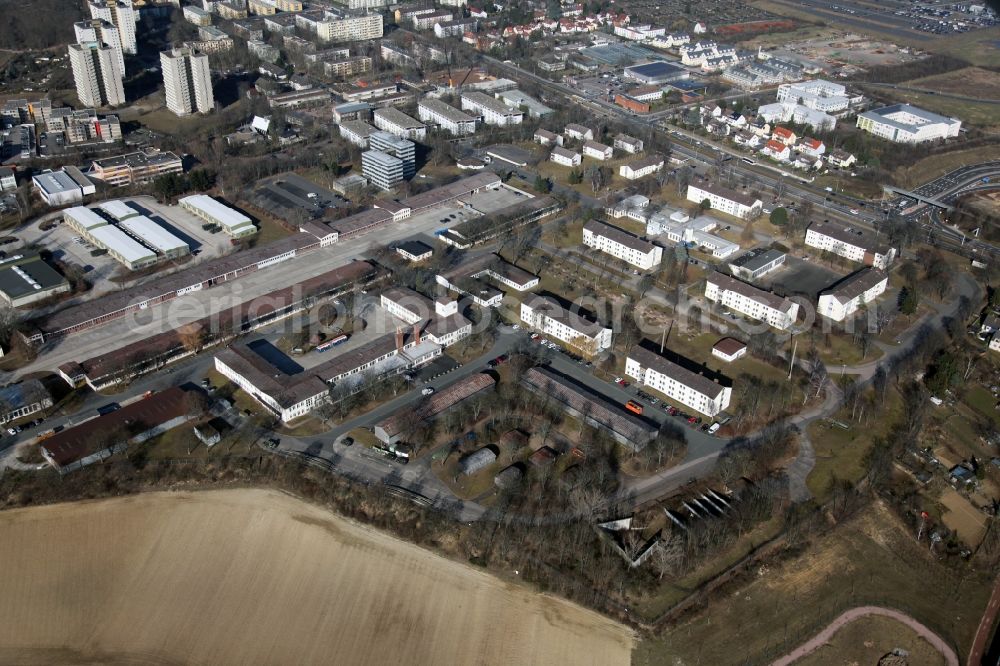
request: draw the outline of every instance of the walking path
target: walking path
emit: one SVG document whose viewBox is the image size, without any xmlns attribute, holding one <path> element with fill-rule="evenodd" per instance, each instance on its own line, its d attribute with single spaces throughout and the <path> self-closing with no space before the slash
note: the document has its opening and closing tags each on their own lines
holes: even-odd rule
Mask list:
<svg viewBox="0 0 1000 666">
<path fill-rule="evenodd" d="M 967 660 L 967 666 L 979 666 L 984 663 L 983 658 L 988 647 L 992 629 L 1000 612 L 1000 575 L 998 575 L 989 601 L 982 617 Z"/>
<path fill-rule="evenodd" d="M 924 625 L 908 615 L 895 610 L 876 606 L 863 606 L 847 610 L 811 639 L 787 655 L 773 662 L 770 666 L 789 666 L 800 659 L 810 654 L 826 644 L 838 630 L 857 619 L 868 616 L 876 615 L 890 618 L 910 628 L 927 641 L 944 656 L 947 666 L 959 666 L 958 656 L 949 644 Z"/>
</svg>

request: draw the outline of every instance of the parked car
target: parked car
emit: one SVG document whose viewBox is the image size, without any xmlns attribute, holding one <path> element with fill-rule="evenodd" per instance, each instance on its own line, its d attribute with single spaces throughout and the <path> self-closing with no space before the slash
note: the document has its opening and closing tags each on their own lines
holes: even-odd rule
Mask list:
<svg viewBox="0 0 1000 666">
<path fill-rule="evenodd" d="M 712 424 L 711 425 L 707 431 L 709 434 L 713 434 L 717 432 L 721 427 L 721 425 L 717 422 Z"/>
<path fill-rule="evenodd" d="M 427 396 L 432 395 L 435 391 L 435 389 L 431 387 L 426 387 L 421 390 L 421 394 L 425 396 Z"/>
<path fill-rule="evenodd" d="M 347 436 L 349 437 L 344 437 L 341 441 L 341 442 L 344 446 L 348 447 L 352 446 L 355 442 L 354 438 Z"/>
</svg>

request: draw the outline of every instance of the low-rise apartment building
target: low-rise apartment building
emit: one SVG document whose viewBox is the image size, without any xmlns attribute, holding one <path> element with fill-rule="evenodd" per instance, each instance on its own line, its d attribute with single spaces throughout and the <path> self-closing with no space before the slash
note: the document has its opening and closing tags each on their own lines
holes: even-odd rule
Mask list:
<svg viewBox="0 0 1000 666">
<path fill-rule="evenodd" d="M 726 213 L 745 220 L 752 219 L 760 215 L 762 208 L 761 200 L 747 194 L 742 193 L 711 183 L 702 182 L 697 184 L 688 184 L 686 200 L 701 204 L 707 199 L 712 209 Z"/>
<path fill-rule="evenodd" d="M 853 98 L 860 102 L 860 96 L 853 97 L 848 95 L 845 86 L 825 80 L 810 80 L 793 83 L 787 83 L 779 86 L 777 92 L 777 101 L 803 105 L 809 108 L 828 113 L 834 113 L 848 110 Z"/>
<path fill-rule="evenodd" d="M 664 168 L 665 162 L 662 156 L 656 155 L 652 155 L 624 164 L 619 167 L 619 175 L 629 180 L 636 180 L 656 173 L 660 171 Z"/>
<path fill-rule="evenodd" d="M 812 247 L 885 271 L 897 255 L 896 249 L 878 241 L 868 233 L 839 222 L 823 222 L 813 222 L 806 232 L 805 245 Z"/>
<path fill-rule="evenodd" d="M 523 112 L 516 108 L 512 108 L 490 95 L 477 91 L 462 93 L 461 104 L 463 110 L 472 111 L 480 115 L 485 124 L 504 126 L 521 124 L 523 120 Z"/>
<path fill-rule="evenodd" d="M 369 139 L 372 133 L 378 131 L 377 128 L 362 120 L 350 120 L 341 122 L 338 127 L 340 136 L 353 144 L 365 149 L 369 148 Z"/>
<path fill-rule="evenodd" d="M 557 145 L 561 146 L 563 142 L 563 136 L 542 128 L 541 128 L 534 133 L 533 138 L 534 142 L 544 146 L 553 146 Z"/>
<path fill-rule="evenodd" d="M 835 321 L 843 321 L 854 314 L 861 308 L 885 292 L 888 282 L 888 275 L 884 272 L 871 267 L 866 267 L 849 276 L 829 289 L 821 292 L 818 301 L 818 308 L 819 314 Z"/>
<path fill-rule="evenodd" d="M 537 295 L 522 301 L 520 309 L 520 319 L 526 326 L 558 340 L 588 355 L 594 355 L 605 349 L 610 348 L 612 340 L 612 329 L 565 308 L 554 299 L 546 296 Z"/>
<path fill-rule="evenodd" d="M 373 122 L 376 127 L 403 139 L 414 140 L 423 140 L 426 136 L 426 125 L 391 106 L 375 109 L 373 116 Z"/>
<path fill-rule="evenodd" d="M 594 141 L 589 140 L 584 142 L 582 150 L 584 156 L 590 157 L 601 161 L 605 161 L 612 158 L 613 150 L 610 146 Z"/>
<path fill-rule="evenodd" d="M 421 121 L 435 123 L 442 129 L 455 136 L 471 135 L 475 133 L 476 127 L 476 119 L 438 99 L 432 98 L 423 98 L 418 103 L 418 115 Z"/>
<path fill-rule="evenodd" d="M 661 393 L 670 399 L 709 417 L 714 417 L 727 408 L 730 404 L 732 389 L 701 374 L 692 371 L 658 354 L 640 346 L 635 346 L 628 354 L 625 367 L 625 375 L 634 378 L 639 385 L 651 388 Z"/>
<path fill-rule="evenodd" d="M 594 139 L 594 135 L 591 129 L 581 125 L 573 123 L 565 125 L 564 133 L 568 138 L 584 141 Z"/>
<path fill-rule="evenodd" d="M 607 253 L 632 265 L 641 270 L 650 270 L 659 266 L 662 259 L 663 248 L 653 243 L 637 237 L 623 230 L 596 220 L 591 220 L 584 225 L 582 232 L 582 243 L 586 246 Z"/>
<path fill-rule="evenodd" d="M 706 278 L 705 294 L 706 298 L 734 311 L 754 319 L 762 321 L 779 330 L 788 330 L 794 325 L 798 312 L 798 304 L 777 295 L 718 272 L 714 272 Z"/>
<path fill-rule="evenodd" d="M 642 152 L 644 147 L 644 142 L 640 139 L 624 134 L 619 134 L 614 138 L 613 147 L 628 153 L 633 154 Z"/>
<path fill-rule="evenodd" d="M 564 148 L 561 146 L 555 146 L 550 154 L 550 161 L 565 166 L 574 167 L 581 165 L 582 157 L 580 153 Z"/>
</svg>

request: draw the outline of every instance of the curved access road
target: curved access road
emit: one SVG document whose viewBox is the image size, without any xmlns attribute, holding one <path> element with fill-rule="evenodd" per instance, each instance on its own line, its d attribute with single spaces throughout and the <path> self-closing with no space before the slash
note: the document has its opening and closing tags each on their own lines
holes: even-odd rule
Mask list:
<svg viewBox="0 0 1000 666">
<path fill-rule="evenodd" d="M 942 638 L 924 625 L 908 615 L 892 609 L 875 606 L 862 606 L 847 610 L 816 635 L 790 653 L 774 661 L 770 666 L 788 666 L 810 654 L 826 644 L 838 630 L 857 619 L 874 615 L 888 617 L 910 628 L 923 638 L 943 655 L 948 666 L 959 666 L 959 659 L 953 648 Z"/>
</svg>

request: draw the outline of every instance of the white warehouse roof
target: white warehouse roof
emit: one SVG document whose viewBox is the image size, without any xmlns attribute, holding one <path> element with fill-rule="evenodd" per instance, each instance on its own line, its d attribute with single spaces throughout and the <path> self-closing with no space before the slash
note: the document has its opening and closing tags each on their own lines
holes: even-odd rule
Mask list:
<svg viewBox="0 0 1000 666">
<path fill-rule="evenodd" d="M 147 217 L 141 215 L 129 218 L 120 222 L 120 226 L 159 252 L 164 253 L 188 247 L 187 243 L 174 235 Z"/>
<path fill-rule="evenodd" d="M 155 259 L 156 254 L 128 236 L 118 228 L 109 225 L 90 230 L 91 236 L 102 245 L 122 258 L 129 263 L 135 263 L 145 259 Z"/>
<path fill-rule="evenodd" d="M 207 195 L 199 194 L 181 198 L 179 202 L 202 212 L 213 219 L 219 224 L 231 230 L 242 228 L 252 224 L 250 218 L 235 210 L 224 205 Z"/>
<path fill-rule="evenodd" d="M 119 221 L 138 214 L 136 210 L 120 200 L 111 200 L 100 204 L 98 207 L 115 219 Z"/>
<path fill-rule="evenodd" d="M 43 173 L 33 176 L 32 180 L 34 184 L 48 195 L 57 194 L 80 189 L 80 185 L 73 180 L 69 175 L 61 171 Z"/>
<path fill-rule="evenodd" d="M 108 221 L 91 210 L 83 206 L 77 206 L 65 210 L 63 215 L 71 217 L 81 228 L 89 231 L 99 227 L 107 225 Z"/>
</svg>

